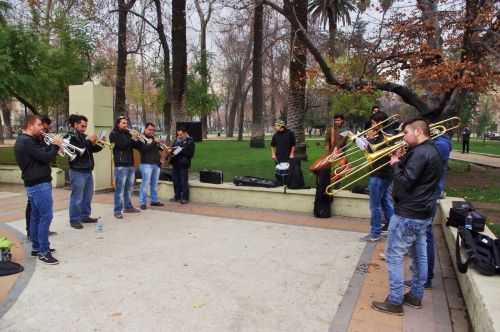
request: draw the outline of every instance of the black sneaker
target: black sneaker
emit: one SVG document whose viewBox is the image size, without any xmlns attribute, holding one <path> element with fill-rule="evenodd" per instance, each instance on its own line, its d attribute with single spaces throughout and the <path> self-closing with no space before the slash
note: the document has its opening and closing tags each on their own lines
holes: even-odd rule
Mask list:
<svg viewBox="0 0 500 332">
<path fill-rule="evenodd" d="M 395 315 L 402 316 L 404 315 L 403 304 L 397 305 L 391 303 L 386 300 L 387 301 L 381 302 L 373 301 L 372 304 L 372 308 L 377 311 L 381 312 Z"/>
<path fill-rule="evenodd" d="M 37 251 L 33 250 L 32 252 L 31 250 L 31 256 L 36 257 L 39 255 L 39 251 Z M 50 250 L 49 248 L 50 253 L 52 253 L 56 252 L 56 250 L 51 248 Z"/>
<path fill-rule="evenodd" d="M 188 204 L 188 201 L 183 199 L 181 201 L 180 199 L 180 204 L 184 204 L 182 205 L 187 204 Z"/>
<path fill-rule="evenodd" d="M 127 213 L 139 213 L 140 211 L 140 210 L 133 207 L 132 208 L 128 208 L 124 209 L 124 212 Z"/>
<path fill-rule="evenodd" d="M 142 205 L 140 205 L 140 209 L 142 210 L 146 210 L 147 208 L 148 207 L 144 204 Z"/>
<path fill-rule="evenodd" d="M 421 299 L 418 299 L 412 296 L 411 295 L 410 293 L 406 293 L 404 296 L 403 303 L 404 304 L 417 309 L 421 309 L 422 308 L 422 304 Z"/>
<path fill-rule="evenodd" d="M 70 223 L 70 225 L 72 228 L 79 229 L 83 229 L 83 225 L 79 222 L 72 222 L 74 223 Z"/>
<path fill-rule="evenodd" d="M 59 264 L 59 262 L 56 258 L 55 259 L 49 251 L 47 254 L 43 255 L 38 254 L 38 259 L 42 262 L 49 265 L 55 265 Z"/>
<path fill-rule="evenodd" d="M 82 219 L 81 222 L 82 223 L 97 223 L 98 219 L 99 218 L 97 218 L 86 217 Z"/>
<path fill-rule="evenodd" d="M 179 199 L 175 198 L 171 198 L 170 200 L 169 198 L 169 202 L 179 202 Z"/>
<path fill-rule="evenodd" d="M 150 206 L 151 205 L 152 206 L 156 206 L 161 207 L 165 205 L 164 203 L 158 202 L 151 202 Z"/>
<path fill-rule="evenodd" d="M 121 213 L 116 213 L 115 212 L 114 217 L 118 219 L 123 219 L 123 214 Z"/>
</svg>

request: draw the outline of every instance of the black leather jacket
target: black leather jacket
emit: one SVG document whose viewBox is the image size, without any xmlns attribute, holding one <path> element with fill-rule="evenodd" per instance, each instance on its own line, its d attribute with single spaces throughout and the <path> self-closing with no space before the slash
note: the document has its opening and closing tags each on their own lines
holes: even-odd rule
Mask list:
<svg viewBox="0 0 500 332">
<path fill-rule="evenodd" d="M 91 172 L 94 168 L 94 162 L 93 153 L 101 151 L 102 147 L 93 144 L 87 139 L 87 135 L 78 133 L 79 132 L 73 132 L 66 137 L 70 139 L 70 144 L 80 148 L 85 148 L 85 152 L 81 155 L 77 152 L 77 157 L 73 160 L 69 162 L 70 168 L 77 171 L 84 172 Z"/>
<path fill-rule="evenodd" d="M 431 217 L 434 206 L 436 202 L 436 197 L 435 193 L 443 171 L 442 160 L 437 149 L 430 139 L 418 145 L 410 148 L 400 161 L 394 165 L 394 180 L 393 195 L 395 207 L 395 212 L 398 216 L 415 219 L 426 219 Z"/>
<path fill-rule="evenodd" d="M 131 167 L 134 165 L 133 154 L 133 148 L 140 149 L 140 143 L 136 141 L 132 140 L 131 135 L 128 131 L 114 128 L 110 134 L 109 137 L 111 143 L 114 143 L 113 153 L 114 163 L 115 167 Z"/>
<path fill-rule="evenodd" d="M 150 144 L 145 143 L 141 143 L 140 148 L 141 160 L 141 164 L 149 164 L 160 165 L 160 150 L 161 152 L 160 146 L 158 142 L 154 140 L 154 137 L 147 137 L 153 140 L 154 141 Z"/>
</svg>

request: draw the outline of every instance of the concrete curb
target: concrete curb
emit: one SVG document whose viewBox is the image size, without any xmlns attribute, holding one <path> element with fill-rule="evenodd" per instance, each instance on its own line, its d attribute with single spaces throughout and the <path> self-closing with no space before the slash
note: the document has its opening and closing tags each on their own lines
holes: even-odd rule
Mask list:
<svg viewBox="0 0 500 332">
<path fill-rule="evenodd" d="M 500 331 L 500 305 L 498 301 L 500 297 L 500 277 L 496 276 L 482 276 L 471 267 L 465 274 L 458 271 L 456 266 L 455 245 L 457 230 L 454 228 L 446 226 L 445 219 L 442 219 L 442 223 L 443 231 L 446 242 L 463 295 L 474 332 L 487 332 Z M 450 208 L 453 200 L 461 200 L 454 198 L 450 198 L 441 201 L 440 207 L 443 218 L 448 218 Z M 484 232 L 490 236 L 494 236 L 487 227 Z"/>
<path fill-rule="evenodd" d="M 16 229 L 4 223 L 0 223 L 0 230 L 5 229 L 15 234 L 18 241 L 24 246 L 25 254 L 25 259 L 23 262 L 24 271 L 19 275 L 12 288 L 11 288 L 7 297 L 4 301 L 0 303 L 0 320 L 15 303 L 18 298 L 28 284 L 30 280 L 34 273 L 36 266 L 36 260 L 31 257 L 31 246 L 27 242 L 26 236 Z"/>
</svg>

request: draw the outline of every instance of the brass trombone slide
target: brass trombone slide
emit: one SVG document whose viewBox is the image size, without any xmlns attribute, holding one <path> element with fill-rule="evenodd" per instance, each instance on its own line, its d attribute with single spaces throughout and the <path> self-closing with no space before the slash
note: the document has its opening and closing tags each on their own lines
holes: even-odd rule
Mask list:
<svg viewBox="0 0 500 332">
<path fill-rule="evenodd" d="M 389 164 L 388 162 L 382 164 L 361 176 L 351 181 L 336 190 L 335 187 L 340 181 L 352 178 L 362 170 L 370 166 L 379 160 L 394 153 L 397 150 L 407 147 L 407 143 L 403 140 L 403 134 L 392 135 L 395 138 L 384 144 L 391 144 L 380 149 L 380 145 L 376 146 L 379 149 L 372 152 L 366 152 L 364 158 L 360 158 L 354 161 L 340 167 L 334 170 L 335 175 L 342 175 L 342 173 L 347 173 L 344 176 L 327 186 L 325 193 L 332 196 L 355 183 L 368 176 Z M 434 139 L 445 134 L 450 131 L 460 127 L 460 119 L 457 117 L 453 117 L 431 124 L 429 127 L 431 134 L 430 139 Z M 349 164 L 356 163 L 363 159 L 366 159 L 366 161 L 354 167 Z M 444 125 L 453 121 L 457 122 L 449 127 Z"/>
</svg>

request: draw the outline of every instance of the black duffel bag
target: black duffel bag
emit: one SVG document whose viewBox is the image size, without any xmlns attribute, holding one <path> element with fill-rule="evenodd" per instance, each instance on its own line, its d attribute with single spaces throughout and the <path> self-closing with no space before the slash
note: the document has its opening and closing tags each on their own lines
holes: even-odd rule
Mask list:
<svg viewBox="0 0 500 332">
<path fill-rule="evenodd" d="M 287 187 L 291 189 L 304 189 L 305 187 L 305 183 L 304 178 L 301 167 L 301 163 L 300 159 L 293 158 L 289 160 L 290 166 L 288 171 L 287 186 Z"/>
<path fill-rule="evenodd" d="M 251 176 L 235 176 L 233 179 L 233 183 L 237 186 L 243 186 L 258 187 L 271 188 L 278 187 L 279 185 L 277 181 L 268 179 Z"/>
<path fill-rule="evenodd" d="M 449 213 L 449 217 L 446 225 L 454 227 L 465 227 L 468 218 L 470 218 L 470 222 L 473 231 L 480 232 L 484 231 L 486 221 L 486 217 L 474 209 L 471 203 L 462 201 L 452 201 L 452 207 Z"/>
<path fill-rule="evenodd" d="M 493 239 L 485 235 L 463 227 L 459 227 L 458 230 L 456 240 L 456 248 L 455 252 L 456 256 L 456 262 L 458 270 L 462 273 L 466 273 L 470 264 L 476 270 L 481 274 L 489 276 L 500 274 L 500 239 Z M 465 262 L 462 258 L 462 250 L 465 255 Z"/>
</svg>

